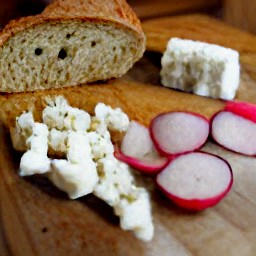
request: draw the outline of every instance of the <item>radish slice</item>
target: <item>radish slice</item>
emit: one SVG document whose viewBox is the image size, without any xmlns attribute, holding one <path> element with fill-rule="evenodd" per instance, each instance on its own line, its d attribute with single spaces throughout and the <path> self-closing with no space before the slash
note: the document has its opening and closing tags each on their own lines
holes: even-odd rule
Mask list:
<svg viewBox="0 0 256 256">
<path fill-rule="evenodd" d="M 158 173 L 167 165 L 169 161 L 167 158 L 156 156 L 147 157 L 139 159 L 125 155 L 119 150 L 116 147 L 114 155 L 117 159 L 128 164 L 132 167 L 144 173 L 149 174 L 154 174 Z"/>
<path fill-rule="evenodd" d="M 179 206 L 191 210 L 202 210 L 215 205 L 228 193 L 232 186 L 233 180 L 233 176 L 231 168 L 227 161 L 215 155 L 202 152 L 193 152 L 179 156 L 170 162 L 160 174 L 158 174 L 156 181 L 159 187 L 167 196 L 170 199 Z"/>
<path fill-rule="evenodd" d="M 213 118 L 211 124 L 211 135 L 214 140 L 220 145 L 232 151 L 242 154 L 251 156 L 256 154 L 256 123 L 250 120 L 228 111 L 219 111 Z"/>
<path fill-rule="evenodd" d="M 132 121 L 129 125 L 121 144 L 121 152 L 117 147 L 115 150 L 115 157 L 121 161 L 125 162 L 135 168 L 146 173 L 154 174 L 154 173 L 158 172 L 164 168 L 169 162 L 168 158 L 159 156 L 159 155 L 155 149 L 148 130 L 146 127 L 134 121 Z"/>
<path fill-rule="evenodd" d="M 151 136 L 154 143 L 156 147 L 159 152 L 165 155 L 177 155 L 193 151 L 199 149 L 206 141 L 208 137 L 209 133 L 209 121 L 204 117 L 194 113 L 182 112 L 169 112 L 167 113 L 161 114 L 152 120 L 150 127 Z"/>
<path fill-rule="evenodd" d="M 256 122 L 256 105 L 251 103 L 243 102 L 228 101 L 226 105 L 224 110 L 231 112 L 245 118 L 250 120 L 254 122 Z"/>
</svg>

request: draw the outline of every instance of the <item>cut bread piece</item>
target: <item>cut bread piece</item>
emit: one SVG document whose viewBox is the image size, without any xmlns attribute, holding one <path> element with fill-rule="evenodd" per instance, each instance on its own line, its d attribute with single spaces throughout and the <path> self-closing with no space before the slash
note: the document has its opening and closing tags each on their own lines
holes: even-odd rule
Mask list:
<svg viewBox="0 0 256 256">
<path fill-rule="evenodd" d="M 145 36 L 141 28 L 140 23 L 135 14 L 124 0 L 111 1 L 67 0 L 62 1 L 56 0 L 47 7 L 42 14 L 23 18 L 11 22 L 1 31 L 0 38 L 0 71 L 1 75 L 0 92 L 19 92 L 79 85 L 96 81 L 119 77 L 126 73 L 132 66 L 143 54 L 145 50 Z"/>
</svg>

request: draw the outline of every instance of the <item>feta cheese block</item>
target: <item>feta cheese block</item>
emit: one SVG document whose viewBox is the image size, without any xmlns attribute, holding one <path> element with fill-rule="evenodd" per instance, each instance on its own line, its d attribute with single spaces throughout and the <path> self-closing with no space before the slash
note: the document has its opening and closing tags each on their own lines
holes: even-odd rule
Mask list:
<svg viewBox="0 0 256 256">
<path fill-rule="evenodd" d="M 184 40 L 176 38 L 171 38 L 168 43 L 167 48 L 162 57 L 161 62 L 162 68 L 160 73 L 162 86 L 178 89 L 187 92 L 191 92 L 203 96 L 208 96 L 214 98 L 220 98 L 226 100 L 230 100 L 234 98 L 238 87 L 239 86 L 240 76 L 239 53 L 234 50 L 220 46 L 191 40 Z"/>
</svg>

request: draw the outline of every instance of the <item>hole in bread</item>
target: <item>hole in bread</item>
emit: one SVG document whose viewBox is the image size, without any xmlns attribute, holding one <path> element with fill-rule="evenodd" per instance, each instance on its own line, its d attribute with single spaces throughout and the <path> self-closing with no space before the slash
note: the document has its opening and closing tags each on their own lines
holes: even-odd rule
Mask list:
<svg viewBox="0 0 256 256">
<path fill-rule="evenodd" d="M 66 37 L 68 40 L 71 36 L 72 35 L 68 33 L 67 35 L 66 33 Z"/>
<path fill-rule="evenodd" d="M 62 48 L 59 52 L 58 57 L 58 58 L 63 60 L 67 57 L 67 53 L 65 49 Z"/>
<path fill-rule="evenodd" d="M 116 51 L 116 47 L 114 45 L 113 50 L 114 51 Z"/>
<path fill-rule="evenodd" d="M 91 42 L 91 47 L 95 47 L 96 46 L 96 42 L 94 41 Z"/>
<path fill-rule="evenodd" d="M 45 233 L 49 230 L 45 227 L 43 227 L 41 231 L 43 232 L 41 233 Z"/>
<path fill-rule="evenodd" d="M 35 55 L 40 56 L 42 53 L 42 49 L 40 48 L 36 48 L 35 51 Z"/>
</svg>

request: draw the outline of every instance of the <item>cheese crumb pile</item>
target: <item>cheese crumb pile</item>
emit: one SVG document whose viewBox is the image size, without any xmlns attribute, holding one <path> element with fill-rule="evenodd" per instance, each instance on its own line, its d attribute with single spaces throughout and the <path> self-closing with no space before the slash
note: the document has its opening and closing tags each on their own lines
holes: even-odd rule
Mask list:
<svg viewBox="0 0 256 256">
<path fill-rule="evenodd" d="M 46 173 L 51 182 L 60 189 L 66 192 L 71 199 L 75 199 L 93 193 L 98 197 L 114 208 L 115 214 L 120 217 L 120 224 L 122 229 L 127 230 L 132 230 L 138 238 L 147 241 L 152 240 L 154 227 L 152 221 L 150 201 L 148 192 L 144 188 L 136 187 L 131 171 L 129 166 L 117 160 L 114 156 L 114 149 L 109 131 L 114 131 L 125 132 L 129 124 L 129 120 L 126 114 L 119 108 L 114 109 L 100 102 L 95 108 L 95 116 L 91 117 L 88 113 L 80 109 L 71 107 L 63 96 L 59 96 L 54 99 L 50 98 L 46 99 L 48 106 L 43 110 L 42 117 L 43 123 L 35 122 L 31 112 L 21 114 L 16 120 L 16 127 L 11 130 L 11 135 L 13 146 L 16 150 L 25 151 L 21 158 L 20 167 L 20 175 L 23 176 Z M 57 154 L 63 155 L 63 159 L 52 159 L 47 156 L 50 150 Z"/>
</svg>

